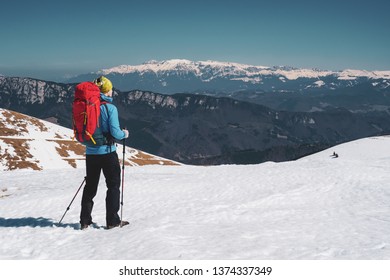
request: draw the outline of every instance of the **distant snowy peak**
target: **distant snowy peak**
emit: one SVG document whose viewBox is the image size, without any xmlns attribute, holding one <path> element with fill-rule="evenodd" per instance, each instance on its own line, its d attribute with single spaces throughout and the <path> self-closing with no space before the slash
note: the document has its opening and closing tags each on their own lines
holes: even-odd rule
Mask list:
<svg viewBox="0 0 390 280">
<path fill-rule="evenodd" d="M 199 76 L 205 72 L 222 73 L 227 75 L 238 74 L 244 75 L 247 74 L 256 73 L 269 67 L 247 65 L 227 62 L 209 61 L 196 61 L 198 62 L 182 59 L 174 59 L 161 61 L 152 60 L 136 66 L 128 65 L 123 65 L 99 71 L 99 73 L 106 75 L 113 73 L 124 74 L 139 72 L 153 72 L 157 74 L 171 71 L 180 72 L 192 72 Z"/>
<path fill-rule="evenodd" d="M 376 71 L 354 70 L 349 69 L 341 71 L 331 71 L 315 69 L 304 69 L 282 66 L 275 66 L 271 67 L 265 66 L 259 66 L 236 63 L 228 62 L 210 61 L 192 61 L 184 59 L 172 59 L 161 61 L 152 60 L 139 65 L 122 65 L 115 67 L 98 71 L 98 74 L 107 75 L 112 74 L 149 73 L 155 73 L 157 76 L 166 74 L 168 72 L 172 72 L 175 74 L 191 73 L 197 76 L 205 79 L 209 79 L 216 76 L 220 77 L 225 76 L 234 79 L 238 77 L 245 77 L 249 81 L 253 78 L 252 82 L 259 81 L 259 77 L 272 75 L 281 77 L 290 80 L 295 80 L 299 78 L 319 78 L 329 76 L 334 76 L 341 80 L 352 80 L 362 77 L 366 77 L 372 79 L 390 79 L 390 71 Z"/>
<path fill-rule="evenodd" d="M 390 79 L 390 71 L 374 71 L 356 70 L 349 69 L 339 72 L 339 76 L 338 74 L 340 80 L 346 80 L 355 79 L 361 77 L 365 77 L 373 79 Z"/>
</svg>

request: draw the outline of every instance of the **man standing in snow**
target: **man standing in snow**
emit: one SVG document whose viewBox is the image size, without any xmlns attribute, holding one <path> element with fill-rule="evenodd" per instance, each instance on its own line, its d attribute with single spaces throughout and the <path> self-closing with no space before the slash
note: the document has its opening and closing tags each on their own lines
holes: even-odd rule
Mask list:
<svg viewBox="0 0 390 280">
<path fill-rule="evenodd" d="M 93 82 L 99 87 L 101 101 L 99 122 L 101 130 L 106 142 L 102 145 L 87 144 L 86 149 L 86 184 L 84 188 L 81 205 L 80 223 L 82 230 L 87 228 L 93 223 L 91 214 L 94 203 L 93 199 L 96 195 L 101 172 L 102 170 L 105 177 L 107 186 L 106 201 L 106 224 L 108 229 L 129 224 L 127 221 L 121 221 L 118 212 L 120 208 L 120 185 L 121 181 L 120 174 L 120 166 L 115 144 L 114 139 L 122 140 L 129 137 L 129 132 L 125 129 L 120 129 L 117 107 L 112 104 L 112 84 L 110 80 L 103 76 L 101 76 Z"/>
</svg>

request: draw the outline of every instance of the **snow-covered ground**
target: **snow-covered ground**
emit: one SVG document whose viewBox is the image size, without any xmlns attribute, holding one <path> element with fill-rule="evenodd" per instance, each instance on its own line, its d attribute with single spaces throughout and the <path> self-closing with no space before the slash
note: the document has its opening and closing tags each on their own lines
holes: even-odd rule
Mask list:
<svg viewBox="0 0 390 280">
<path fill-rule="evenodd" d="M 0 259 L 7 260 L 36 259 L 81 260 L 147 260 L 151 259 L 170 260 L 302 260 L 344 260 L 389 260 L 390 254 L 390 137 L 376 137 L 363 139 L 340 145 L 328 150 L 295 161 L 280 163 L 269 162 L 256 165 L 231 165 L 207 167 L 191 166 L 128 166 L 125 171 L 124 218 L 130 221 L 130 226 L 105 231 L 105 184 L 102 176 L 93 214 L 96 226 L 83 231 L 79 230 L 80 192 L 67 213 L 61 225 L 57 224 L 80 185 L 85 174 L 83 168 L 34 171 L 0 171 Z M 338 158 L 329 157 L 334 151 L 339 154 Z"/>
</svg>

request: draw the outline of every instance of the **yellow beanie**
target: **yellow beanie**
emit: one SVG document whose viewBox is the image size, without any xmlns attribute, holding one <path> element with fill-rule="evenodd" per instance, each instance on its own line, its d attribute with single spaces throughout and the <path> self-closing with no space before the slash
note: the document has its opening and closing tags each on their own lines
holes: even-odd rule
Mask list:
<svg viewBox="0 0 390 280">
<path fill-rule="evenodd" d="M 94 82 L 99 88 L 102 93 L 108 93 L 113 88 L 112 84 L 110 80 L 103 76 L 100 76 L 100 77 L 94 80 Z"/>
</svg>

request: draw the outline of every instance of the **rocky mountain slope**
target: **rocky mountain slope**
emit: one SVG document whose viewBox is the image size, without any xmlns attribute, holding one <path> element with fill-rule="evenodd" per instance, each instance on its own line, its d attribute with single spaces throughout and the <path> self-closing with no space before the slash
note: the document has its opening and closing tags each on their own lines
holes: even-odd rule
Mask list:
<svg viewBox="0 0 390 280">
<path fill-rule="evenodd" d="M 389 114 L 387 110 L 355 113 L 343 108 L 329 108 L 316 112 L 289 112 L 271 109 L 265 106 L 224 97 L 216 97 L 205 95 L 181 94 L 167 95 L 137 90 L 126 92 L 114 91 L 114 102 L 118 107 L 121 125 L 127 127 L 130 131 L 129 146 L 166 158 L 184 163 L 198 164 L 245 163 L 255 163 L 269 160 L 278 161 L 294 159 L 339 143 L 368 136 L 389 134 L 390 130 Z M 7 108 L 43 119 L 48 119 L 66 127 L 71 127 L 71 106 L 75 84 L 61 84 L 24 78 L 4 78 L 0 79 L 0 107 Z"/>
<path fill-rule="evenodd" d="M 279 161 L 295 159 L 338 143 L 360 138 L 370 135 L 378 135 L 386 133 L 390 129 L 389 116 L 386 112 L 372 114 L 355 114 L 343 109 L 338 109 L 311 113 L 278 111 L 259 105 L 227 98 L 216 98 L 208 96 L 185 94 L 178 94 L 169 96 L 143 91 L 134 91 L 120 94 L 116 97 L 118 106 L 121 112 L 126 112 L 125 123 L 132 128 L 133 142 L 156 154 L 183 162 L 205 164 L 228 163 L 253 163 L 265 161 Z"/>
<path fill-rule="evenodd" d="M 22 169 L 43 170 L 48 169 L 81 168 L 85 168 L 85 147 L 72 139 L 73 132 L 69 129 L 19 113 L 10 110 L 0 109 L 0 171 Z M 127 147 L 125 157 L 125 165 L 147 165 L 151 164 L 166 165 L 176 165 L 177 163 L 134 149 Z M 118 144 L 118 153 L 122 153 L 122 146 Z"/>
</svg>

